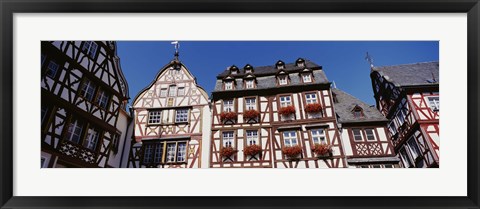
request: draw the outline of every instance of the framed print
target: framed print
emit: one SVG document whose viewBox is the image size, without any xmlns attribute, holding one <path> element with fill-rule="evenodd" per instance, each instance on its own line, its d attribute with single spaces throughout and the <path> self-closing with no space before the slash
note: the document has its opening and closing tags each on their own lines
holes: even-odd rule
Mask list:
<svg viewBox="0 0 480 209">
<path fill-rule="evenodd" d="M 212 207 L 241 208 L 348 208 L 375 207 L 410 208 L 478 208 L 478 130 L 478 1 L 337 1 L 268 1 L 251 2 L 191 1 L 173 2 L 160 0 L 141 2 L 126 1 L 54 2 L 2 1 L 1 112 L 1 208 L 113 208 L 208 208 Z M 442 120 L 440 120 L 440 91 L 442 95 Z"/>
</svg>

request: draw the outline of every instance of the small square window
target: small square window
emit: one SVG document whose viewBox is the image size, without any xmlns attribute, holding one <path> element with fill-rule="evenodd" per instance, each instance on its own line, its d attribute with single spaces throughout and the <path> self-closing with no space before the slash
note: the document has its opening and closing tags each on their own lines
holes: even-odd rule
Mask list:
<svg viewBox="0 0 480 209">
<path fill-rule="evenodd" d="M 51 77 L 49 78 L 54 78 L 56 74 L 59 67 L 59 66 L 55 61 L 51 60 L 48 65 L 47 67 L 46 76 Z"/>
<path fill-rule="evenodd" d="M 313 142 L 316 144 L 326 144 L 326 138 L 324 129 L 313 129 L 311 130 L 312 138 Z"/>
<path fill-rule="evenodd" d="M 352 129 L 353 134 L 355 142 L 356 141 L 363 141 L 363 137 L 362 134 L 361 129 Z"/>
<path fill-rule="evenodd" d="M 284 133 L 283 131 L 284 145 L 287 147 L 296 146 L 298 143 L 296 133 L 296 131 L 285 131 Z"/>
<path fill-rule="evenodd" d="M 288 83 L 287 76 L 280 76 L 278 77 L 279 85 L 287 85 Z"/>
<path fill-rule="evenodd" d="M 188 120 L 188 109 L 178 109 L 176 112 L 176 121 L 177 123 L 182 122 L 187 122 Z"/>
<path fill-rule="evenodd" d="M 167 88 L 161 88 L 160 93 L 160 97 L 167 97 Z"/>
<path fill-rule="evenodd" d="M 370 128 L 366 128 L 368 129 L 365 129 L 366 137 L 368 141 L 373 141 L 377 140 L 375 138 L 374 129 Z"/>
<path fill-rule="evenodd" d="M 314 93 L 308 93 L 306 94 L 305 95 L 306 99 L 306 103 L 308 104 L 312 104 L 317 103 L 317 95 Z"/>
<path fill-rule="evenodd" d="M 183 87 L 179 87 L 178 90 L 178 96 L 184 96 L 185 94 L 185 88 Z"/>
<path fill-rule="evenodd" d="M 226 81 L 225 84 L 225 90 L 232 90 L 233 88 L 233 82 L 231 81 Z"/>
<path fill-rule="evenodd" d="M 307 73 L 302 75 L 303 81 L 303 82 L 308 83 L 308 82 L 312 82 L 311 75 L 310 73 Z"/>
<path fill-rule="evenodd" d="M 291 97 L 289 96 L 281 96 L 280 99 L 280 106 L 282 107 L 286 107 L 291 105 Z"/>
<path fill-rule="evenodd" d="M 148 120 L 148 124 L 160 124 L 161 122 L 161 111 L 159 110 L 155 110 L 157 111 L 150 111 L 149 114 Z"/>
</svg>

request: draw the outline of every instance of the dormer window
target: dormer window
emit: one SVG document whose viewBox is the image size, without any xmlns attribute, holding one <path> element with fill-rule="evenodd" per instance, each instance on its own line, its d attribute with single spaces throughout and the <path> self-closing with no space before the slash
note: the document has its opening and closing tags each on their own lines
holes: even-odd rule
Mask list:
<svg viewBox="0 0 480 209">
<path fill-rule="evenodd" d="M 305 60 L 301 58 L 298 58 L 296 61 L 296 66 L 299 67 L 305 67 Z"/>
<path fill-rule="evenodd" d="M 247 89 L 251 89 L 255 88 L 255 83 L 253 79 L 248 79 L 250 80 L 246 80 L 245 83 L 245 88 Z"/>
<path fill-rule="evenodd" d="M 286 75 L 280 75 L 282 76 L 278 76 L 278 81 L 279 85 L 287 85 L 288 83 L 288 79 Z"/>
<path fill-rule="evenodd" d="M 237 69 L 239 68 L 234 65 L 233 65 L 228 69 L 230 70 L 230 74 L 238 74 L 239 69 Z"/>
<path fill-rule="evenodd" d="M 245 74 L 249 73 L 253 73 L 253 68 L 250 64 L 246 64 L 248 65 L 245 65 L 244 70 Z"/>
<path fill-rule="evenodd" d="M 302 76 L 303 82 L 306 83 L 312 82 L 312 75 L 309 73 L 303 73 Z"/>
<path fill-rule="evenodd" d="M 233 81 L 225 81 L 225 90 L 233 90 Z"/>
<path fill-rule="evenodd" d="M 353 110 L 352 111 L 352 112 L 354 116 L 354 118 L 360 118 L 364 117 L 363 110 L 362 108 L 357 105 L 358 106 L 355 106 Z"/>
<path fill-rule="evenodd" d="M 278 62 L 277 60 L 276 67 L 278 69 L 284 69 L 285 67 L 285 63 L 283 61 L 279 60 Z"/>
</svg>

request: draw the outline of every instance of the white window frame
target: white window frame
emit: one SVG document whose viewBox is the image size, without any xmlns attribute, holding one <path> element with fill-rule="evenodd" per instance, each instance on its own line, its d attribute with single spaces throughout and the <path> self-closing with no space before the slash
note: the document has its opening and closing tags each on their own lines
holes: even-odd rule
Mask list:
<svg viewBox="0 0 480 209">
<path fill-rule="evenodd" d="M 175 119 L 176 123 L 181 123 L 188 122 L 189 114 L 188 116 L 189 110 L 190 109 L 185 108 L 183 109 L 178 109 L 176 110 L 176 114 Z"/>
<path fill-rule="evenodd" d="M 168 93 L 168 89 L 166 88 L 161 88 L 160 91 L 160 97 L 167 97 Z"/>
<path fill-rule="evenodd" d="M 91 101 L 93 100 L 95 93 L 96 86 L 95 85 L 91 80 L 87 79 L 84 80 L 81 91 L 81 95 L 88 100 Z"/>
<path fill-rule="evenodd" d="M 57 64 L 54 60 L 50 60 L 48 64 L 46 72 L 46 76 L 47 76 L 53 79 L 56 75 L 59 68 L 59 64 Z"/>
<path fill-rule="evenodd" d="M 245 109 L 248 110 L 256 110 L 256 98 L 254 97 L 248 97 L 250 98 L 245 98 Z"/>
<path fill-rule="evenodd" d="M 247 146 L 250 145 L 258 145 L 259 143 L 258 130 L 246 130 L 246 134 Z"/>
<path fill-rule="evenodd" d="M 166 148 L 165 162 L 168 163 L 172 163 L 176 162 L 177 148 L 177 143 L 175 142 L 165 142 L 167 143 Z"/>
<path fill-rule="evenodd" d="M 222 143 L 223 147 L 234 147 L 234 142 L 235 138 L 234 131 L 224 131 L 226 132 L 222 132 Z"/>
<path fill-rule="evenodd" d="M 173 85 L 169 86 L 169 91 L 168 96 L 171 97 L 175 97 L 177 92 L 176 92 L 177 90 L 176 85 Z"/>
<path fill-rule="evenodd" d="M 92 58 L 95 57 L 98 47 L 98 44 L 93 41 L 86 41 L 83 46 L 82 49 L 82 51 L 86 53 L 88 56 Z"/>
<path fill-rule="evenodd" d="M 280 106 L 283 107 L 291 106 L 292 105 L 291 96 L 280 96 Z"/>
<path fill-rule="evenodd" d="M 354 142 L 355 141 L 361 141 L 365 140 L 363 138 L 362 129 L 356 128 L 352 128 L 352 133 Z M 359 135 L 354 132 L 357 130 L 358 130 Z M 357 139 L 356 135 L 357 136 L 360 136 L 361 139 Z"/>
<path fill-rule="evenodd" d="M 306 83 L 312 82 L 312 78 L 311 73 L 303 73 L 302 76 L 303 82 Z"/>
<path fill-rule="evenodd" d="M 233 81 L 225 81 L 225 90 L 233 90 Z"/>
<path fill-rule="evenodd" d="M 282 76 L 278 76 L 278 79 L 279 85 L 287 85 L 288 83 L 288 79 L 286 75 L 280 75 Z"/>
<path fill-rule="evenodd" d="M 317 94 L 315 93 L 306 93 L 305 95 L 306 103 L 308 104 L 312 104 L 317 103 Z"/>
<path fill-rule="evenodd" d="M 417 158 L 421 157 L 422 155 L 422 154 L 419 147 L 417 142 L 416 141 L 414 136 L 412 136 L 407 140 L 406 145 L 406 146 L 413 160 L 413 162 L 416 162 Z"/>
<path fill-rule="evenodd" d="M 176 95 L 181 96 L 185 96 L 185 87 L 178 87 L 178 94 Z"/>
<path fill-rule="evenodd" d="M 162 110 L 153 110 L 148 112 L 148 124 L 160 124 L 162 119 Z"/>
<path fill-rule="evenodd" d="M 234 101 L 233 99 L 231 100 L 223 100 L 223 111 L 226 112 L 233 112 L 234 110 Z"/>
<path fill-rule="evenodd" d="M 365 128 L 364 132 L 365 130 L 366 140 L 369 141 L 376 141 L 375 130 L 374 128 Z M 373 139 L 369 139 L 369 135 L 367 130 L 371 130 L 372 131 L 371 133 L 371 137 L 372 135 Z"/>
<path fill-rule="evenodd" d="M 429 96 L 431 97 L 427 97 L 428 103 L 428 105 L 433 112 L 438 112 L 440 107 L 439 96 Z"/>
<path fill-rule="evenodd" d="M 255 87 L 254 82 L 254 80 L 250 79 L 245 81 L 246 83 L 246 89 L 253 89 Z"/>
<path fill-rule="evenodd" d="M 100 132 L 96 129 L 92 127 L 90 127 L 87 132 L 86 137 L 83 143 L 83 146 L 86 148 L 94 151 L 96 148 L 97 144 L 99 140 Z"/>
<path fill-rule="evenodd" d="M 281 134 L 283 134 L 284 146 L 286 147 L 290 147 L 298 145 L 297 132 L 295 131 L 285 131 Z"/>
<path fill-rule="evenodd" d="M 177 142 L 177 147 L 176 162 L 184 162 L 186 161 L 187 153 L 187 146 L 186 142 Z"/>
<path fill-rule="evenodd" d="M 327 144 L 326 135 L 325 130 L 323 129 L 312 129 L 311 132 L 312 140 L 314 144 Z"/>
<path fill-rule="evenodd" d="M 78 144 L 80 143 L 82 139 L 81 136 L 83 131 L 84 125 L 85 124 L 81 123 L 78 119 L 73 119 L 73 122 L 70 123 L 67 130 L 67 140 Z"/>
</svg>

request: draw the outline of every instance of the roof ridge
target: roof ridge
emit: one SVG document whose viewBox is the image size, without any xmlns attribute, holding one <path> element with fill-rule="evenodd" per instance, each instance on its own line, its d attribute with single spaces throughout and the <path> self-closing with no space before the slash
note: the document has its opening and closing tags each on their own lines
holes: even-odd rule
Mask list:
<svg viewBox="0 0 480 209">
<path fill-rule="evenodd" d="M 411 63 L 401 64 L 391 65 L 375 66 L 372 68 L 383 68 L 387 67 L 402 66 L 412 65 L 419 64 L 435 63 L 439 63 L 438 59 L 437 61 L 429 61 L 419 62 Z"/>
</svg>

